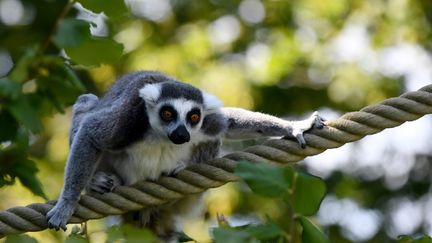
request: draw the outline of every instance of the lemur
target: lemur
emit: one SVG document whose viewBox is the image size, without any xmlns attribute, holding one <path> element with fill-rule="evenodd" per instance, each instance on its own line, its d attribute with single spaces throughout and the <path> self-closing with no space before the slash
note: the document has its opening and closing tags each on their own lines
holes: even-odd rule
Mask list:
<svg viewBox="0 0 432 243">
<path fill-rule="evenodd" d="M 171 174 L 189 165 L 210 160 L 218 156 L 222 139 L 245 139 L 276 136 L 296 138 L 302 149 L 307 145 L 302 134 L 313 127 L 320 128 L 324 127 L 324 121 L 316 111 L 308 119 L 300 121 L 287 121 L 274 116 L 238 108 L 224 108 L 220 100 L 214 96 L 159 72 L 151 71 L 143 71 L 126 75 L 119 79 L 101 99 L 92 94 L 81 95 L 73 106 L 72 123 L 70 134 L 70 151 L 65 169 L 64 184 L 61 194 L 57 203 L 47 214 L 48 223 L 50 228 L 66 230 L 66 224 L 75 210 L 81 193 L 85 188 L 101 193 L 111 192 L 117 185 L 131 185 L 141 180 L 156 180 L 162 173 Z M 141 226 L 153 228 L 160 237 L 166 237 L 176 230 L 174 218 L 178 209 L 184 206 L 179 203 L 155 210 L 145 209 L 140 212 L 126 215 L 125 221 L 134 221 Z"/>
</svg>

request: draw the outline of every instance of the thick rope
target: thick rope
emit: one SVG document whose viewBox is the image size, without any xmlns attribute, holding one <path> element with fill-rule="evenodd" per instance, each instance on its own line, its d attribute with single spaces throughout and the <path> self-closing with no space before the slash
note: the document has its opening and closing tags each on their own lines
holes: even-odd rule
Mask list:
<svg viewBox="0 0 432 243">
<path fill-rule="evenodd" d="M 187 195 L 202 192 L 210 188 L 218 187 L 228 182 L 236 181 L 240 179 L 232 173 L 236 165 L 236 161 L 245 160 L 252 162 L 267 162 L 288 163 L 300 161 L 308 156 L 319 154 L 327 149 L 339 147 L 346 143 L 358 140 L 367 135 L 378 133 L 384 129 L 398 126 L 407 121 L 412 121 L 432 112 L 432 85 L 428 85 L 418 91 L 406 93 L 396 98 L 390 98 L 378 104 L 366 107 L 357 112 L 348 113 L 337 119 L 328 121 L 325 128 L 320 130 L 315 129 L 305 134 L 307 149 L 301 149 L 296 141 L 282 139 L 270 140 L 260 145 L 250 147 L 240 152 L 235 152 L 202 164 L 193 165 L 181 171 L 176 176 L 163 176 L 154 182 L 144 181 L 130 187 L 121 186 L 116 188 L 112 193 L 83 195 L 80 200 L 76 212 L 68 223 L 80 223 L 92 219 L 102 218 L 109 215 L 116 215 L 150 206 L 158 205 L 181 198 Z M 14 234 L 31 231 L 41 231 L 48 227 L 45 215 L 53 206 L 54 202 L 32 204 L 25 207 L 16 207 L 0 212 L 0 238 L 10 234 Z"/>
</svg>

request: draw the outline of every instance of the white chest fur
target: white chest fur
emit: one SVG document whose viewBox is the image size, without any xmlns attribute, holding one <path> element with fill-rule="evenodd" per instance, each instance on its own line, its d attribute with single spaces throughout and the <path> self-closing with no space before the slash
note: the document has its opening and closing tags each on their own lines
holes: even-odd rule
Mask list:
<svg viewBox="0 0 432 243">
<path fill-rule="evenodd" d="M 125 175 L 119 175 L 123 178 L 126 185 L 133 184 L 140 180 L 149 179 L 155 179 L 159 177 L 161 173 L 168 173 L 180 167 L 182 167 L 187 163 L 191 153 L 192 147 L 192 143 L 186 143 L 181 145 L 177 145 L 165 140 L 153 140 L 148 139 L 135 144 L 126 150 L 127 158 L 120 166 L 122 167 L 120 171 Z"/>
</svg>

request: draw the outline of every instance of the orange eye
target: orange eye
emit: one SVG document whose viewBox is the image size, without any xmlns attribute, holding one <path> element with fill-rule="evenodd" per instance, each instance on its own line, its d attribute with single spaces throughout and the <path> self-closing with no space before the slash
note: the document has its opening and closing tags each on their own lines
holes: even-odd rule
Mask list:
<svg viewBox="0 0 432 243">
<path fill-rule="evenodd" d="M 190 117 L 191 122 L 196 123 L 200 120 L 200 116 L 197 114 L 192 114 Z"/>
<path fill-rule="evenodd" d="M 171 112 L 167 110 L 163 111 L 161 115 L 164 120 L 170 120 L 174 117 L 173 116 L 172 112 Z"/>
</svg>

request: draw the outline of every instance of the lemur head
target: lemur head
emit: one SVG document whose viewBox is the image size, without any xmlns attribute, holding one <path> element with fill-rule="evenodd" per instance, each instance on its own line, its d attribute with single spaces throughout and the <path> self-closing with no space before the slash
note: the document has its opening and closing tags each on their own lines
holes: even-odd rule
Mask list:
<svg viewBox="0 0 432 243">
<path fill-rule="evenodd" d="M 175 144 L 182 144 L 188 142 L 199 134 L 201 126 L 206 115 L 216 112 L 222 106 L 222 102 L 213 95 L 203 92 L 191 85 L 174 81 L 161 82 L 163 83 L 148 84 L 139 90 L 139 94 L 145 101 L 150 124 L 153 130 L 160 135 L 167 138 Z"/>
</svg>

